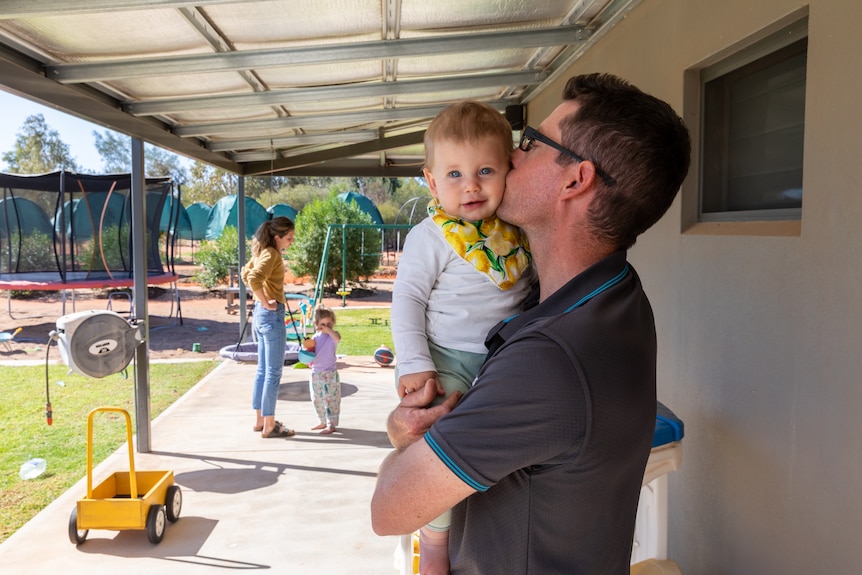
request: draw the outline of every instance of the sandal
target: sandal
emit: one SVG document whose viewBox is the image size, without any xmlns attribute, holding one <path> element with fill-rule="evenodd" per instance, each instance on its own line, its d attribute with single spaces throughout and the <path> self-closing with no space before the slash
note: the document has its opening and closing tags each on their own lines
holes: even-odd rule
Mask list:
<svg viewBox="0 0 862 575">
<path fill-rule="evenodd" d="M 253 429 L 254 432 L 261 432 L 263 431 L 263 427 L 262 425 L 260 426 L 254 426 Z M 282 422 L 276 421 L 275 424 L 283 427 L 284 426 Z"/>
<path fill-rule="evenodd" d="M 276 422 L 274 428 L 268 433 L 262 433 L 262 438 L 273 438 L 290 437 L 295 435 L 295 431 L 291 429 L 285 428 L 280 422 Z"/>
</svg>

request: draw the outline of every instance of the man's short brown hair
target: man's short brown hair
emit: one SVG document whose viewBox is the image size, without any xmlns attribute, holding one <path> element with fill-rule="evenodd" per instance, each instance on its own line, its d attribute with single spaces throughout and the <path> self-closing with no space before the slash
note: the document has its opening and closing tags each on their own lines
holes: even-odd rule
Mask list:
<svg viewBox="0 0 862 575">
<path fill-rule="evenodd" d="M 643 92 L 628 82 L 609 74 L 590 74 L 571 78 L 564 89 L 563 99 L 578 102 L 578 111 L 560 122 L 563 145 L 593 162 L 617 181 L 614 185 L 608 185 L 597 178 L 597 193 L 589 208 L 589 217 L 594 230 L 599 237 L 621 249 L 631 248 L 638 236 L 658 221 L 670 206 L 688 172 L 690 161 L 690 137 L 684 122 L 667 103 Z M 558 161 L 562 163 L 574 161 L 561 153 Z"/>
</svg>

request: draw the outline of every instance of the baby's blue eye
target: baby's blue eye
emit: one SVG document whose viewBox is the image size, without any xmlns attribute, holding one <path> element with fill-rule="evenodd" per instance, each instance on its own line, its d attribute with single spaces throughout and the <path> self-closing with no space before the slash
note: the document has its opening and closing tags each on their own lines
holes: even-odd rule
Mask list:
<svg viewBox="0 0 862 575">
<path fill-rule="evenodd" d="M 488 175 L 494 172 L 492 168 L 483 168 L 481 169 L 480 170 L 480 175 Z"/>
<path fill-rule="evenodd" d="M 457 178 L 457 177 L 461 177 L 461 172 L 457 170 L 453 170 L 448 173 L 448 177 Z"/>
</svg>

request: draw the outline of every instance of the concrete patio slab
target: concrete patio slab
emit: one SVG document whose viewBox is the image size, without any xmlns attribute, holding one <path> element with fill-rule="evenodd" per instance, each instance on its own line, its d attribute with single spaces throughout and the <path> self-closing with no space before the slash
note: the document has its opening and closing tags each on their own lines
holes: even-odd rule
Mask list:
<svg viewBox="0 0 862 575">
<path fill-rule="evenodd" d="M 72 573 L 127 575 L 160 573 L 181 574 L 215 573 L 219 570 L 272 570 L 277 573 L 318 574 L 398 574 L 393 561 L 398 537 L 378 537 L 371 531 L 369 505 L 378 466 L 391 449 L 385 431 L 385 418 L 396 402 L 392 369 L 378 367 L 370 357 L 347 357 L 338 361 L 343 389 L 341 424 L 337 433 L 325 437 L 309 429 L 318 422 L 308 395 L 308 370 L 284 368 L 276 417 L 298 432 L 294 438 L 264 439 L 252 430 L 253 414 L 250 405 L 251 381 L 256 366 L 225 361 L 152 423 L 152 452 L 134 455 L 137 470 L 172 470 L 184 496 L 180 521 L 168 524 L 161 544 L 150 545 L 143 530 L 91 530 L 86 542 L 77 546 L 69 542 L 68 521 L 77 500 L 86 496 L 86 477 L 0 545 L 0 571 L 5 574 Z M 94 470 L 94 485 L 115 471 L 128 470 L 128 457 L 125 445 Z"/>
</svg>

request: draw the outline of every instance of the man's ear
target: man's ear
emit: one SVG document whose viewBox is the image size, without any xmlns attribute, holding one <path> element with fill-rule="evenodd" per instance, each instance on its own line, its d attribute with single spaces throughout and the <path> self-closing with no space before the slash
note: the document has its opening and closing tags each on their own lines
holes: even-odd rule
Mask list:
<svg viewBox="0 0 862 575">
<path fill-rule="evenodd" d="M 569 196 L 573 198 L 584 194 L 588 192 L 592 192 L 597 175 L 593 163 L 588 161 L 572 162 L 564 172 L 565 183 L 561 193 Z"/>
</svg>

